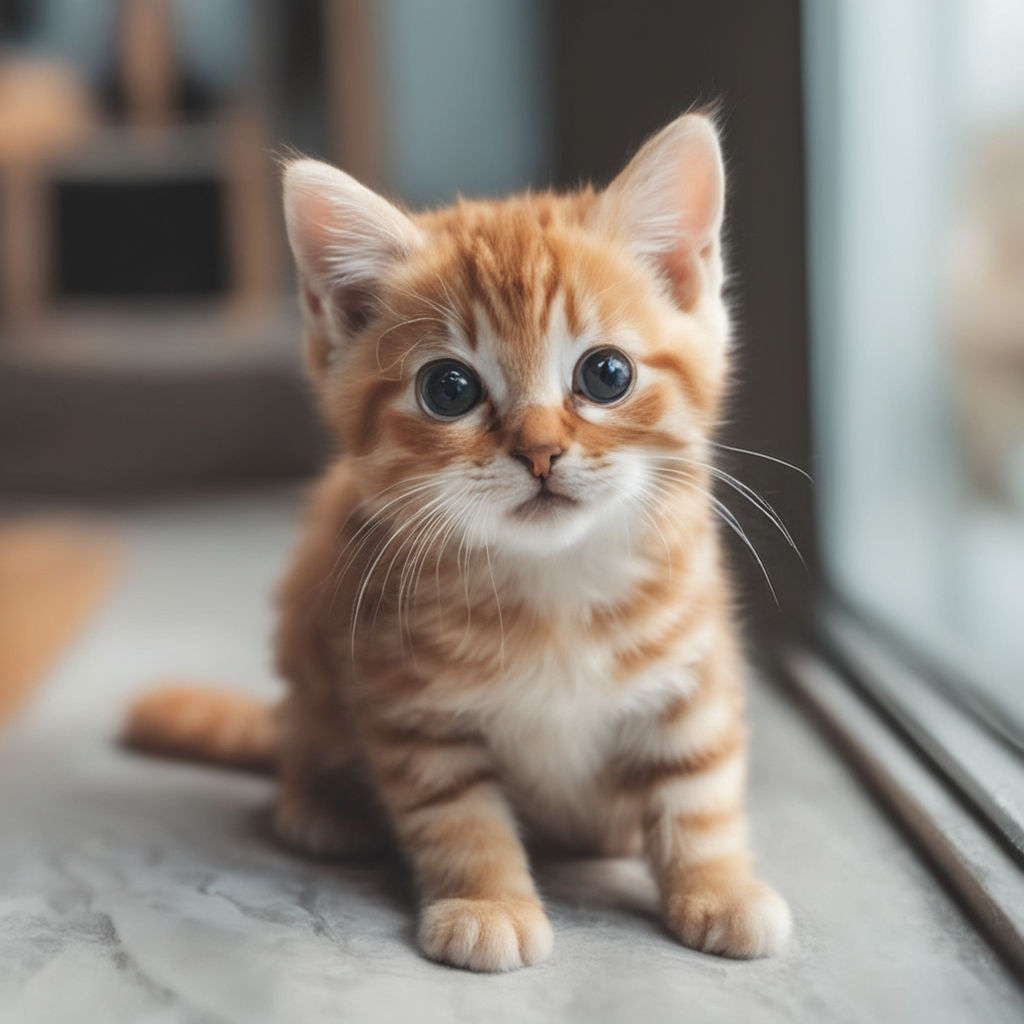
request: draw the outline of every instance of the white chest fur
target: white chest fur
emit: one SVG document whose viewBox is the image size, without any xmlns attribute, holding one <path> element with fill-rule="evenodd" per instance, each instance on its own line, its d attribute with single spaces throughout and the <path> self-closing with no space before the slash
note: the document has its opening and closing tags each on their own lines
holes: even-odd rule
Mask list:
<svg viewBox="0 0 1024 1024">
<path fill-rule="evenodd" d="M 597 646 L 529 660 L 489 688 L 474 716 L 495 757 L 508 792 L 522 819 L 555 840 L 603 845 L 605 836 L 620 829 L 609 769 L 626 742 L 635 743 L 654 722 L 657 711 L 673 694 L 686 689 L 686 678 L 658 672 L 647 679 L 634 680 L 626 687 L 613 680 L 607 650 Z"/>
<path fill-rule="evenodd" d="M 519 631 L 514 648 L 506 651 L 505 669 L 472 691 L 459 693 L 455 711 L 484 735 L 520 817 L 554 840 L 602 845 L 609 833 L 622 831 L 608 771 L 625 744 L 643 743 L 644 734 L 655 726 L 657 713 L 675 695 L 686 691 L 693 683 L 684 667 L 654 666 L 647 675 L 624 680 L 615 665 L 622 638 L 598 633 L 592 627 L 591 613 L 625 599 L 644 575 L 665 571 L 658 561 L 633 556 L 614 529 L 590 550 L 579 550 L 539 561 L 497 559 L 494 565 L 495 580 L 487 582 L 514 602 L 529 603 L 536 618 L 546 624 L 545 642 L 528 643 Z"/>
</svg>

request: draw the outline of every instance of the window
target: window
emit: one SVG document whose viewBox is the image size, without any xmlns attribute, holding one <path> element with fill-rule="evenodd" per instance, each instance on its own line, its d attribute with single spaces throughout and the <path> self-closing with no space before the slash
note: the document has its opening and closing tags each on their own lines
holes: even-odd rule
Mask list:
<svg viewBox="0 0 1024 1024">
<path fill-rule="evenodd" d="M 969 676 L 1024 738 L 1024 504 L 1024 67 L 1015 46 L 1024 35 L 1024 7 L 1005 0 L 957 0 L 937 5 L 923 0 L 811 3 L 807 20 L 811 162 L 811 259 L 822 538 L 827 569 L 839 590 Z"/>
<path fill-rule="evenodd" d="M 825 613 L 823 634 L 863 697 L 921 753 L 920 762 L 884 753 L 888 732 L 847 738 L 900 807 L 949 873 L 974 879 L 961 888 L 969 900 L 983 893 L 983 916 L 997 906 L 1003 944 L 1024 957 L 1024 915 L 1012 909 L 1024 858 L 1024 282 L 1024 65 L 1019 58 L 1024 8 L 1013 0 L 808 0 L 804 21 L 809 171 L 809 255 L 819 524 L 825 580 L 843 611 Z M 973 839 L 964 845 L 962 805 L 983 813 L 999 838 L 987 853 Z M 916 762 L 937 770 L 957 800 L 940 799 L 931 785 L 896 778 Z"/>
</svg>

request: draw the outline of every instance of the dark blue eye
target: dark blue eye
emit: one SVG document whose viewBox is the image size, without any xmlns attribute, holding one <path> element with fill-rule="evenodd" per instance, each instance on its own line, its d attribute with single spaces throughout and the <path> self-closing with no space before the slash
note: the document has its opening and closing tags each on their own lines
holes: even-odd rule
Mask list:
<svg viewBox="0 0 1024 1024">
<path fill-rule="evenodd" d="M 577 366 L 575 386 L 578 393 L 595 403 L 606 404 L 616 401 L 627 393 L 633 381 L 633 370 L 631 362 L 622 352 L 614 348 L 608 347 L 594 350 L 584 355 Z"/>
<path fill-rule="evenodd" d="M 471 369 L 458 361 L 447 359 L 430 364 L 421 371 L 419 388 L 421 400 L 426 409 L 437 417 L 448 419 L 456 418 L 470 411 L 479 401 L 482 395 L 482 387 L 478 377 Z"/>
</svg>

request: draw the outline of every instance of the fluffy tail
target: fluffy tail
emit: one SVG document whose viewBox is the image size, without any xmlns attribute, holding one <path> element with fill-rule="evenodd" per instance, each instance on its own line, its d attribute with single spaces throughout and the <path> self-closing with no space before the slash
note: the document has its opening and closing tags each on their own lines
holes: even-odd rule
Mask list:
<svg viewBox="0 0 1024 1024">
<path fill-rule="evenodd" d="M 265 773 L 273 771 L 276 752 L 276 719 L 274 706 L 237 693 L 186 686 L 167 686 L 149 693 L 136 702 L 130 711 L 122 739 L 127 746 L 151 754 Z"/>
</svg>

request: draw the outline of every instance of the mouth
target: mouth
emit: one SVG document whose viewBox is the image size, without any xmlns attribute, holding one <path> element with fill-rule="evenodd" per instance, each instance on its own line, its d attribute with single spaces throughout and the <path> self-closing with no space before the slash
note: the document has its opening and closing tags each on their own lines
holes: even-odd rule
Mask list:
<svg viewBox="0 0 1024 1024">
<path fill-rule="evenodd" d="M 539 520 L 548 518 L 561 514 L 578 505 L 577 501 L 567 496 L 550 490 L 546 488 L 542 488 L 534 495 L 513 509 L 512 514 L 517 518 L 523 520 Z"/>
</svg>

